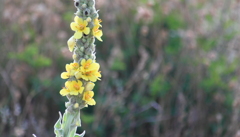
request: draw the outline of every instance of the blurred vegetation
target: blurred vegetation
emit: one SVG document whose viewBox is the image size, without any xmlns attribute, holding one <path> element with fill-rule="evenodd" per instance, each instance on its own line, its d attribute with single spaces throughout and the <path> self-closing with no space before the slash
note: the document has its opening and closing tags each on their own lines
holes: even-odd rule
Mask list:
<svg viewBox="0 0 240 137">
<path fill-rule="evenodd" d="M 97 83 L 94 90 L 96 94 L 95 98 L 97 102 L 96 106 L 86 108 L 81 112 L 82 127 L 79 131 L 86 130 L 86 137 L 226 137 L 240 137 L 240 90 L 239 69 L 240 45 L 239 22 L 240 4 L 238 0 L 214 0 L 210 1 L 204 0 L 160 0 L 96 0 L 96 5 L 102 21 L 104 35 L 102 43 L 97 41 L 97 61 L 101 64 L 102 80 Z M 73 33 L 69 26 L 74 17 L 75 8 L 72 1 L 56 0 L 26 0 L 22 1 L 12 0 L 2 0 L 0 4 L 0 65 L 0 132 L 2 137 L 31 137 L 33 133 L 40 137 L 53 137 L 53 126 L 58 118 L 58 111 L 64 112 L 65 108 L 64 104 L 67 99 L 59 94 L 59 91 L 65 82 L 60 77 L 61 72 L 65 71 L 65 64 L 72 61 L 72 56 L 67 47 L 66 42 Z"/>
</svg>

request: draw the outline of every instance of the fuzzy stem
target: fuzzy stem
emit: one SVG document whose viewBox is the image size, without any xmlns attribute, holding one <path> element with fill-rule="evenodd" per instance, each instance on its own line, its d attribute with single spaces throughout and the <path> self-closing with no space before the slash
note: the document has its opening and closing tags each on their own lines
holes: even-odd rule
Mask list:
<svg viewBox="0 0 240 137">
<path fill-rule="evenodd" d="M 80 110 L 77 110 L 70 112 L 67 110 L 66 110 L 63 117 L 63 122 L 62 127 L 63 125 L 62 130 L 63 128 L 64 137 L 73 137 L 75 135 L 78 125 L 79 127 L 80 121 Z"/>
</svg>

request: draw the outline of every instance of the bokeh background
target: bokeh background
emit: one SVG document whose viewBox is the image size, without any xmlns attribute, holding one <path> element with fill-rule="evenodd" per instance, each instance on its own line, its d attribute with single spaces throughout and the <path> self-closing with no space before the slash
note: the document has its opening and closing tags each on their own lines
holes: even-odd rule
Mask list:
<svg viewBox="0 0 240 137">
<path fill-rule="evenodd" d="M 87 131 L 85 137 L 240 137 L 240 64 L 240 0 L 96 0 L 96 6 L 99 11 L 104 33 L 103 42 L 96 41 L 97 61 L 101 64 L 102 80 L 96 83 L 95 92 L 96 106 L 85 108 L 81 111 L 82 126 L 77 132 Z M 67 99 L 61 96 L 59 92 L 65 81 L 60 78 L 61 72 L 65 71 L 65 64 L 72 61 L 71 54 L 68 50 L 66 42 L 73 33 L 69 26 L 74 17 L 75 8 L 72 0 L 0 0 L 0 137 L 31 137 L 33 133 L 40 137 L 54 137 L 53 126 L 59 117 L 58 111 L 64 112 L 65 108 L 64 103 Z"/>
</svg>

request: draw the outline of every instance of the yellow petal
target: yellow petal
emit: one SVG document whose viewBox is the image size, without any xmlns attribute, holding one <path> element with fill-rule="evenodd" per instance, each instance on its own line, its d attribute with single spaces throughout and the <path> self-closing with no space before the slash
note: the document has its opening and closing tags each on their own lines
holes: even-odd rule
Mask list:
<svg viewBox="0 0 240 137">
<path fill-rule="evenodd" d="M 76 91 L 72 91 L 68 94 L 73 95 L 78 95 L 78 92 Z"/>
<path fill-rule="evenodd" d="M 92 91 L 90 91 L 88 92 L 90 97 L 93 97 L 94 96 L 94 92 Z"/>
<path fill-rule="evenodd" d="M 96 37 L 98 40 L 102 42 L 103 40 L 102 41 L 101 37 Z"/>
<path fill-rule="evenodd" d="M 63 72 L 62 74 L 61 72 L 61 78 L 64 79 L 68 79 L 70 76 L 71 75 L 67 72 Z"/>
<path fill-rule="evenodd" d="M 100 23 L 98 18 L 97 18 L 95 19 L 94 20 L 94 25 L 100 27 L 98 26 L 102 27 L 102 25 Z"/>
<path fill-rule="evenodd" d="M 79 79 L 76 83 L 81 87 L 82 85 L 82 83 Z"/>
<path fill-rule="evenodd" d="M 70 26 L 73 31 L 77 31 L 78 30 L 77 25 L 78 27 L 78 24 L 74 22 L 73 21 L 70 25 Z"/>
<path fill-rule="evenodd" d="M 93 62 L 92 59 L 88 59 L 87 62 L 88 63 L 92 64 L 91 63 Z"/>
<path fill-rule="evenodd" d="M 86 59 L 82 59 L 81 64 L 83 67 L 86 61 Z"/>
<path fill-rule="evenodd" d="M 74 67 L 70 64 L 66 64 L 66 66 L 65 67 L 67 72 L 70 72 L 73 68 Z"/>
<path fill-rule="evenodd" d="M 101 66 L 97 63 L 94 63 L 90 65 L 92 66 L 88 69 L 90 70 L 94 70 L 98 71 L 100 67 Z"/>
<path fill-rule="evenodd" d="M 93 76 L 89 76 L 88 79 L 93 82 L 96 82 L 97 80 L 97 78 Z"/>
<path fill-rule="evenodd" d="M 81 78 L 87 81 L 90 79 L 86 76 L 84 75 L 83 75 L 81 75 Z"/>
<path fill-rule="evenodd" d="M 82 32 L 75 32 L 74 37 L 76 39 L 80 39 L 82 36 L 83 35 Z"/>
<path fill-rule="evenodd" d="M 70 91 L 74 91 L 75 90 L 74 87 L 75 81 L 67 81 L 65 87 L 69 89 Z"/>
<path fill-rule="evenodd" d="M 93 73 L 95 74 L 94 75 L 97 77 L 101 77 L 101 73 L 97 71 Z"/>
<path fill-rule="evenodd" d="M 99 31 L 95 34 L 95 36 L 99 41 L 102 41 L 101 37 L 103 34 L 101 30 L 97 30 Z"/>
<path fill-rule="evenodd" d="M 78 69 L 79 68 L 79 64 L 77 63 L 70 63 L 70 64 L 72 67 L 72 69 Z"/>
<path fill-rule="evenodd" d="M 60 92 L 60 94 L 63 96 L 65 96 L 69 94 L 69 91 L 68 90 L 64 88 L 65 89 L 61 89 Z"/>
<path fill-rule="evenodd" d="M 78 17 L 79 16 L 75 16 L 74 21 L 78 24 L 82 24 L 83 23 L 83 19 Z"/>
<path fill-rule="evenodd" d="M 88 22 L 85 20 L 84 19 L 83 24 L 85 27 L 88 25 Z"/>
<path fill-rule="evenodd" d="M 94 99 L 91 99 L 88 103 L 87 101 L 88 105 L 96 105 L 96 103 Z"/>
<path fill-rule="evenodd" d="M 103 35 L 102 30 L 98 30 L 96 34 L 96 36 L 101 37 Z"/>
<path fill-rule="evenodd" d="M 78 91 L 81 95 L 84 89 L 84 87 L 81 87 L 79 91 Z"/>
<path fill-rule="evenodd" d="M 88 35 L 90 32 L 90 28 L 89 27 L 85 27 L 84 31 L 83 29 L 84 34 Z"/>
<path fill-rule="evenodd" d="M 82 77 L 82 73 L 78 71 L 76 72 L 74 73 L 76 74 L 74 74 L 76 78 L 76 79 L 80 79 Z"/>
</svg>

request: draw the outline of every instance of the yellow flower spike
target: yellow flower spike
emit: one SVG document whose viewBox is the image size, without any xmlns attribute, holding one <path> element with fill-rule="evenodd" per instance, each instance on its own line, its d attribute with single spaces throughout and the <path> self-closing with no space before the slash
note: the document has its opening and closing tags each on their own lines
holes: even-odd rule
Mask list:
<svg viewBox="0 0 240 137">
<path fill-rule="evenodd" d="M 82 37 L 83 33 L 87 35 L 90 33 L 90 29 L 91 28 L 87 27 L 88 23 L 87 21 L 82 19 L 82 18 L 77 17 L 79 16 L 75 16 L 74 20 L 75 21 L 71 23 L 70 26 L 73 31 L 75 31 L 75 33 L 73 37 L 76 39 L 80 39 Z"/>
<path fill-rule="evenodd" d="M 76 40 L 73 35 L 67 42 L 69 50 L 71 51 L 69 52 L 72 52 L 76 44 Z"/>
<path fill-rule="evenodd" d="M 102 41 L 102 37 L 103 33 L 101 27 L 102 27 L 101 22 L 98 18 L 99 17 L 98 12 L 95 7 L 95 0 L 75 0 L 74 4 L 77 9 L 74 19 L 75 20 L 70 23 L 70 27 L 75 34 L 68 39 L 67 44 L 69 49 L 73 54 L 72 58 L 76 63 L 72 63 L 66 64 L 66 71 L 61 74 L 61 78 L 67 79 L 64 88 L 59 91 L 62 96 L 66 96 L 69 101 L 65 103 L 66 109 L 63 115 L 61 113 L 59 118 L 54 126 L 54 133 L 58 136 L 62 136 L 66 137 L 73 136 L 80 136 L 77 134 L 75 134 L 77 128 L 81 126 L 80 110 L 89 105 L 95 105 L 96 101 L 93 99 L 94 95 L 93 89 L 95 85 L 93 82 L 100 80 L 101 76 L 99 69 L 100 69 L 100 65 L 94 60 L 96 58 L 95 45 L 95 39 Z M 80 135 L 84 136 L 85 132 Z"/>
<path fill-rule="evenodd" d="M 92 97 L 94 96 L 94 92 L 92 91 L 86 91 L 85 93 L 84 91 L 83 100 L 86 101 L 87 104 L 90 105 L 95 105 L 96 103 L 94 99 Z"/>
<path fill-rule="evenodd" d="M 77 63 L 69 63 L 71 64 L 66 64 L 66 72 L 61 73 L 61 78 L 63 79 L 67 79 L 71 77 L 72 75 L 73 77 L 75 73 L 78 69 L 79 68 L 79 64 Z"/>
<path fill-rule="evenodd" d="M 97 29 L 100 28 L 98 26 L 94 26 L 93 29 L 93 36 L 94 36 L 100 41 L 102 41 L 101 36 L 102 38 L 103 32 L 102 34 L 102 30 Z"/>
</svg>

